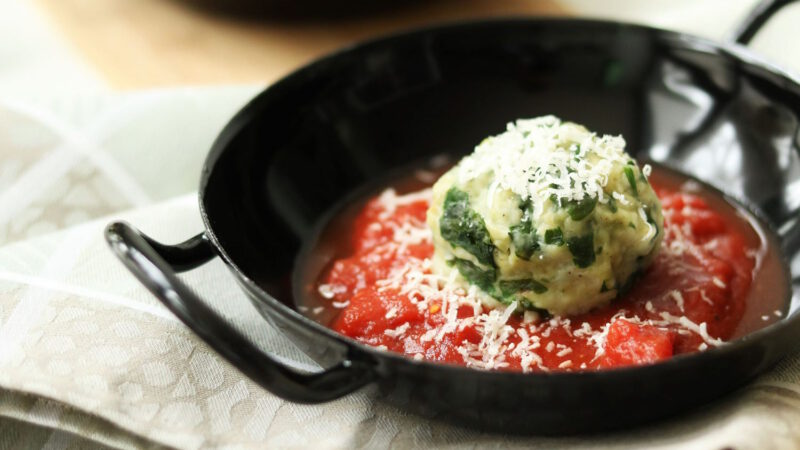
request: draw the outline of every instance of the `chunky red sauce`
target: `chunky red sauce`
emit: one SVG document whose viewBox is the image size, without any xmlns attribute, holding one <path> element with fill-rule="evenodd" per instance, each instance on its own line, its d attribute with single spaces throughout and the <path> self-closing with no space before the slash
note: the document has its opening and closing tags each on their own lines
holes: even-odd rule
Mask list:
<svg viewBox="0 0 800 450">
<path fill-rule="evenodd" d="M 665 237 L 658 257 L 629 292 L 605 307 L 570 318 L 526 316 L 503 308 L 489 310 L 476 301 L 474 290 L 466 291 L 431 273 L 428 260 L 434 251 L 424 222 L 429 200 L 424 192 L 397 197 L 390 191 L 368 202 L 352 224 L 352 255 L 336 260 L 322 275 L 316 289 L 337 313 L 329 327 L 367 344 L 420 359 L 484 368 L 520 371 L 582 370 L 651 363 L 676 355 L 720 345 L 734 334 L 744 311 L 760 249 L 747 240 L 729 218 L 712 209 L 702 197 L 653 184 L 662 203 L 665 220 Z M 745 222 L 740 216 L 732 219 Z"/>
</svg>

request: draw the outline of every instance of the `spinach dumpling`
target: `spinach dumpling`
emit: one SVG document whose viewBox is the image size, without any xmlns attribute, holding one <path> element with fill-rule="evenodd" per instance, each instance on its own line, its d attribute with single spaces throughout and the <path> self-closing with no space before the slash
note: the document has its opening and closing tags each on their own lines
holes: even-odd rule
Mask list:
<svg viewBox="0 0 800 450">
<path fill-rule="evenodd" d="M 627 288 L 655 257 L 663 237 L 663 220 L 660 203 L 648 181 L 649 166 L 639 167 L 634 159 L 625 152 L 625 140 L 619 136 L 599 136 L 580 125 L 562 121 L 552 115 L 509 123 L 504 133 L 487 138 L 434 184 L 432 202 L 427 214 L 427 222 L 432 231 L 435 250 L 434 270 L 444 275 L 456 270 L 458 279 L 467 287 L 474 285 L 483 293 L 484 303 L 492 307 L 517 301 L 521 308 L 546 311 L 556 315 L 578 314 L 606 304 Z"/>
</svg>

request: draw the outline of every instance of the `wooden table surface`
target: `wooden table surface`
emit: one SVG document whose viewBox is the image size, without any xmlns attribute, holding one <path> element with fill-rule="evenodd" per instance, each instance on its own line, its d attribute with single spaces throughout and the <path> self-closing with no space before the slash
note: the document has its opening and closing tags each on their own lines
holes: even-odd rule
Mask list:
<svg viewBox="0 0 800 450">
<path fill-rule="evenodd" d="M 89 62 L 115 89 L 130 89 L 189 84 L 242 83 L 270 82 L 314 58 L 340 47 L 364 39 L 402 29 L 439 22 L 482 17 L 517 15 L 565 15 L 565 9 L 552 0 L 425 0 L 354 17 L 327 19 L 272 18 L 227 14 L 201 7 L 189 0 L 37 0 L 40 9 L 73 48 Z"/>
</svg>

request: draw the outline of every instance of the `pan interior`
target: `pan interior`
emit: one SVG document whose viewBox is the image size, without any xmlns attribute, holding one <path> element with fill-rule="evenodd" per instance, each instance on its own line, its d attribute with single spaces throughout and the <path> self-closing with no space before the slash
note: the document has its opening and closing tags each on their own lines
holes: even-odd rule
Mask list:
<svg viewBox="0 0 800 450">
<path fill-rule="evenodd" d="M 516 118 L 553 114 L 605 134 L 623 134 L 634 157 L 655 161 L 709 183 L 755 210 L 777 233 L 791 272 L 793 296 L 788 308 L 793 315 L 800 306 L 800 131 L 800 89 L 797 84 L 755 63 L 744 63 L 726 50 L 702 40 L 647 28 L 600 22 L 515 20 L 462 25 L 416 32 L 367 44 L 315 63 L 270 87 L 233 120 L 211 150 L 201 186 L 201 206 L 211 234 L 235 268 L 270 296 L 294 308 L 290 274 L 301 244 L 312 236 L 330 208 L 358 187 L 385 177 L 391 170 L 441 153 L 457 157 L 470 151 L 481 138 L 504 129 L 505 123 Z"/>
</svg>

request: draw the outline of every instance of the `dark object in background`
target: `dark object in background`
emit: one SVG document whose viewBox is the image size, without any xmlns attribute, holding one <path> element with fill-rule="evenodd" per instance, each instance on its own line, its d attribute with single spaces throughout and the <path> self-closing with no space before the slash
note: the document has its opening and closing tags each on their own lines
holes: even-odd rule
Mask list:
<svg viewBox="0 0 800 450">
<path fill-rule="evenodd" d="M 226 0 L 173 0 L 217 14 L 256 19 L 290 19 L 294 20 L 309 19 L 329 19 L 358 17 L 396 9 L 419 3 L 425 0 Z"/>
<path fill-rule="evenodd" d="M 369 383 L 378 383 L 388 402 L 420 414 L 483 429 L 522 433 L 565 434 L 621 428 L 665 417 L 717 398 L 771 367 L 800 343 L 800 102 L 800 84 L 735 44 L 719 44 L 684 34 L 604 21 L 519 19 L 444 26 L 381 39 L 323 58 L 269 87 L 233 118 L 213 145 L 202 174 L 199 203 L 207 231 L 179 246 L 159 245 L 124 223 L 111 224 L 105 233 L 110 245 L 126 265 L 168 308 L 230 362 L 263 387 L 293 402 L 319 402 L 338 398 Z M 637 157 L 655 160 L 714 185 L 757 211 L 778 232 L 783 253 L 790 259 L 793 297 L 780 321 L 728 345 L 649 366 L 580 373 L 532 374 L 489 372 L 413 360 L 377 350 L 337 334 L 295 312 L 289 282 L 296 253 L 331 206 L 355 188 L 412 161 L 442 153 L 467 153 L 478 140 L 502 128 L 507 120 L 550 113 L 572 120 L 603 133 L 623 134 Z M 199 265 L 220 254 L 260 313 L 327 369 L 315 374 L 302 374 L 263 354 L 209 308 L 174 274 Z M 748 37 L 761 23 L 755 20 L 739 34 Z"/>
</svg>

